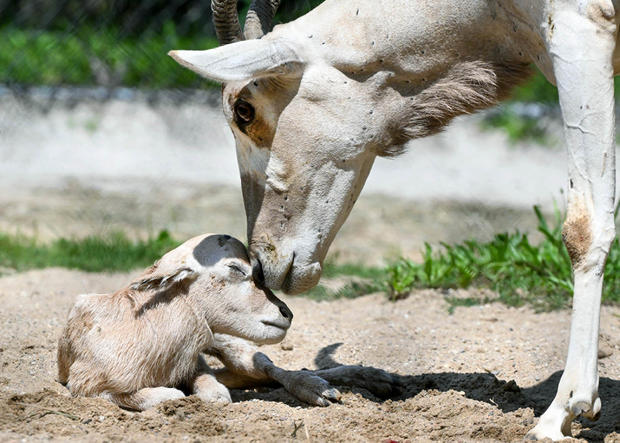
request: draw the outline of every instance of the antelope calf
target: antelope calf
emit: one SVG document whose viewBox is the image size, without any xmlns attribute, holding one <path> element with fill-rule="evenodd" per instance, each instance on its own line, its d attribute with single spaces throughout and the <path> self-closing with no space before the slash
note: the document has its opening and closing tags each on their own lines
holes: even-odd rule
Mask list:
<svg viewBox="0 0 620 443">
<path fill-rule="evenodd" d="M 143 273 L 138 280 L 112 294 L 81 294 L 71 311 L 58 345 L 58 379 L 75 395 L 103 397 L 124 408 L 135 410 L 145 410 L 163 401 L 181 398 L 187 393 L 195 394 L 204 401 L 232 401 L 227 387 L 240 387 L 274 381 L 278 382 L 299 399 L 311 404 L 324 406 L 340 399 L 340 393 L 318 375 L 324 376 L 342 384 L 354 382 L 380 394 L 390 392 L 392 380 L 389 374 L 369 368 L 343 366 L 321 371 L 286 371 L 275 366 L 266 355 L 259 352 L 253 344 L 277 343 L 284 338 L 293 318 L 291 310 L 269 290 L 255 285 L 245 247 L 238 240 L 226 235 L 205 234 L 194 238 L 168 253 Z M 214 371 L 207 365 L 201 352 L 215 355 L 224 363 L 225 369 Z"/>
</svg>

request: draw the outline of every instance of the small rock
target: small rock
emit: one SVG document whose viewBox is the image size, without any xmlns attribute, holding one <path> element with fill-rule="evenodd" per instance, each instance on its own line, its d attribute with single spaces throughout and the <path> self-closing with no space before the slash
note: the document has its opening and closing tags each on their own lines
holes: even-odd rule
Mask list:
<svg viewBox="0 0 620 443">
<path fill-rule="evenodd" d="M 610 356 L 613 353 L 613 349 L 605 344 L 601 344 L 598 351 L 598 359 L 603 359 Z"/>
<path fill-rule="evenodd" d="M 280 346 L 281 349 L 287 351 L 293 350 L 293 345 L 289 343 L 281 343 Z"/>
</svg>

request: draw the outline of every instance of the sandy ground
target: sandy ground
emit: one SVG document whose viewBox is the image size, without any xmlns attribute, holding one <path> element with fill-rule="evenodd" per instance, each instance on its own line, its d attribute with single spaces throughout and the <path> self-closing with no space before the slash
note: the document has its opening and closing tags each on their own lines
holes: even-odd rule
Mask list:
<svg viewBox="0 0 620 443">
<path fill-rule="evenodd" d="M 0 440 L 64 439 L 97 441 L 126 440 L 342 441 L 423 440 L 465 441 L 472 440 L 504 441 L 521 439 L 552 400 L 565 356 L 570 312 L 540 313 L 493 304 L 471 308 L 459 308 L 450 316 L 442 292 L 422 291 L 394 304 L 377 294 L 353 300 L 317 303 L 301 298 L 285 299 L 296 315 L 285 344 L 264 348 L 276 363 L 291 369 L 328 367 L 340 364 L 364 364 L 400 375 L 402 383 L 401 392 L 391 399 L 379 399 L 360 388 L 344 389 L 343 402 L 326 408 L 308 408 L 280 389 L 233 392 L 234 403 L 225 407 L 203 404 L 191 397 L 142 413 L 126 412 L 98 399 L 72 399 L 55 380 L 56 341 L 76 294 L 114 290 L 132 278 L 127 274 L 94 274 L 52 269 L 0 277 Z M 61 236 L 101 235 L 118 229 L 139 238 L 168 228 L 180 240 L 209 230 L 245 238 L 245 222 L 231 137 L 210 97 L 182 103 L 111 100 L 103 102 L 71 102 L 48 108 L 4 96 L 0 98 L 0 231 L 32 234 L 44 241 Z M 510 146 L 500 132 L 481 132 L 475 117 L 458 120 L 443 134 L 413 143 L 408 153 L 397 160 L 377 160 L 363 194 L 330 250 L 331 260 L 378 265 L 400 254 L 416 258 L 424 242 L 454 242 L 469 238 L 488 239 L 496 232 L 535 229 L 531 205 L 539 203 L 549 212 L 554 199 L 561 201 L 566 172 L 563 150 L 532 145 Z M 574 434 L 589 441 L 620 441 L 620 308 L 603 307 L 600 368 L 603 415 L 596 425 L 583 420 L 574 425 Z M 476 296 L 476 290 L 456 295 Z"/>
<path fill-rule="evenodd" d="M 302 298 L 285 298 L 295 314 L 292 328 L 282 344 L 262 348 L 278 364 L 290 369 L 330 367 L 341 364 L 361 364 L 398 374 L 403 385 L 394 399 L 379 399 L 361 388 L 343 388 L 342 403 L 323 408 L 309 407 L 297 401 L 281 388 L 232 392 L 234 403 L 224 406 L 203 403 L 192 397 L 165 403 L 150 411 L 139 413 L 125 411 L 101 399 L 71 398 L 65 388 L 56 382 L 56 341 L 76 293 L 84 291 L 107 291 L 118 287 L 132 277 L 125 274 L 93 274 L 57 269 L 49 269 L 0 278 L 0 337 L 0 440 L 70 439 L 96 441 L 212 440 L 251 441 L 347 441 L 420 440 L 467 441 L 471 440 L 510 441 L 522 439 L 552 398 L 563 363 L 569 319 L 568 311 L 535 314 L 527 308 L 515 309 L 496 304 L 472 308 L 459 308 L 450 316 L 442 292 L 418 291 L 405 300 L 394 303 L 377 294 L 351 300 L 318 303 Z M 600 393 L 604 410 L 599 422 L 580 421 L 573 425 L 574 435 L 589 441 L 620 441 L 620 308 L 603 307 L 600 370 Z"/>
</svg>

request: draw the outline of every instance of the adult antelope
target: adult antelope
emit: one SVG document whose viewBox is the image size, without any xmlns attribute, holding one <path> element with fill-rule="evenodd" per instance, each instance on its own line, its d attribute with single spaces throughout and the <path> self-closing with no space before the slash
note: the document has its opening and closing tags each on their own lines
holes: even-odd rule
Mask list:
<svg viewBox="0 0 620 443">
<path fill-rule="evenodd" d="M 560 439 L 571 434 L 571 421 L 580 414 L 594 419 L 599 413 L 597 357 L 600 302 L 604 266 L 615 231 L 613 215 L 615 186 L 614 111 L 613 76 L 620 68 L 620 55 L 616 51 L 616 0 L 329 0 L 298 20 L 278 26 L 262 39 L 280 0 L 255 0 L 248 15 L 244 36 L 239 25 L 234 1 L 212 0 L 217 33 L 224 46 L 206 51 L 171 51 L 175 60 L 205 77 L 223 82 L 223 108 L 235 137 L 247 219 L 247 229 L 254 269 L 271 288 L 297 294 L 317 284 L 327 250 L 358 196 L 376 156 L 396 156 L 408 140 L 436 133 L 457 115 L 487 108 L 508 95 L 512 87 L 528 76 L 528 65 L 533 62 L 558 89 L 568 151 L 567 216 L 562 234 L 574 269 L 573 315 L 566 366 L 555 399 L 529 435 L 536 438 Z"/>
</svg>

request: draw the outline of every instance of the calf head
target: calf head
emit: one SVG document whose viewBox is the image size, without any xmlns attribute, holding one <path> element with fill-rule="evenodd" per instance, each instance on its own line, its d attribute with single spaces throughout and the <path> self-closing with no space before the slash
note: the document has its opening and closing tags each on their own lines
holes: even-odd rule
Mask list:
<svg viewBox="0 0 620 443">
<path fill-rule="evenodd" d="M 133 285 L 132 289 L 144 290 L 173 291 L 187 300 L 187 305 L 197 317 L 204 318 L 212 333 L 222 333 L 240 337 L 258 343 L 276 343 L 282 340 L 290 326 L 293 315 L 289 308 L 267 288 L 259 286 L 253 281 L 251 268 L 245 247 L 241 242 L 227 235 L 206 234 L 192 239 L 165 255 Z"/>
</svg>

